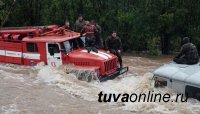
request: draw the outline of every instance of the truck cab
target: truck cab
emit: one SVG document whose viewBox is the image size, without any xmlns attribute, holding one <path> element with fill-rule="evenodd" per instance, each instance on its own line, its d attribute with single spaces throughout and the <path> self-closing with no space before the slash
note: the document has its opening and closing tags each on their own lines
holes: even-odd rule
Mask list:
<svg viewBox="0 0 200 114">
<path fill-rule="evenodd" d="M 64 64 L 72 64 L 76 66 L 87 68 L 91 68 L 95 69 L 96 73 L 101 82 L 108 79 L 106 78 L 113 78 L 128 71 L 128 66 L 121 69 L 118 68 L 118 58 L 114 55 L 103 50 L 98 50 L 98 53 L 94 52 L 89 53 L 85 48 L 85 42 L 84 37 L 80 37 L 80 33 L 75 32 L 67 30 L 65 30 L 61 27 L 55 26 L 49 26 L 44 28 L 48 30 L 44 30 L 36 27 L 31 28 L 9 29 L 4 29 L 0 31 L 0 37 L 1 35 L 0 42 L 0 62 L 12 63 L 17 64 L 33 66 L 43 61 L 47 65 L 49 65 L 53 67 L 57 67 Z"/>
</svg>

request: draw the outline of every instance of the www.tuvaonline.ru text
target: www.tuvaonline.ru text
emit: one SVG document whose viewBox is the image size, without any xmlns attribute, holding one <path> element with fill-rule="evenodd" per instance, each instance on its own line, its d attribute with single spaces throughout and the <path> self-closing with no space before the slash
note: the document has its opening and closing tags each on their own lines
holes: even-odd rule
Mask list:
<svg viewBox="0 0 200 114">
<path fill-rule="evenodd" d="M 147 93 L 142 93 L 138 94 L 134 93 L 130 94 L 126 93 L 121 94 L 109 93 L 103 93 L 103 91 L 101 91 L 98 95 L 98 101 L 101 102 L 187 102 L 187 94 L 185 97 L 184 94 L 177 94 L 174 100 L 174 96 L 172 100 L 170 93 L 169 95 L 169 93 L 162 94 L 158 93 L 154 93 L 154 91 L 150 91 Z"/>
</svg>

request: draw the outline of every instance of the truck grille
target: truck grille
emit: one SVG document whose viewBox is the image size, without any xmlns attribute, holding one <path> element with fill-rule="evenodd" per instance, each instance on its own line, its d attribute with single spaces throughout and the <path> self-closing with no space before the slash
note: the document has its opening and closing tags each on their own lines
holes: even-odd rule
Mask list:
<svg viewBox="0 0 200 114">
<path fill-rule="evenodd" d="M 117 65 L 116 61 L 117 60 L 114 59 L 104 62 L 105 70 L 105 72 L 109 72 L 111 70 L 115 69 Z"/>
<path fill-rule="evenodd" d="M 90 65 L 89 62 L 74 62 L 75 65 L 85 66 L 89 66 Z"/>
</svg>

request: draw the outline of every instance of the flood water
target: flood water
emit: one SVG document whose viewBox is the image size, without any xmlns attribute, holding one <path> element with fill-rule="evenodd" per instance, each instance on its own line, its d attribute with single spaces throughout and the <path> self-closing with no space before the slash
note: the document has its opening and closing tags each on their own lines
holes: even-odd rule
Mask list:
<svg viewBox="0 0 200 114">
<path fill-rule="evenodd" d="M 105 93 L 138 93 L 146 93 L 149 91 L 153 91 L 161 93 L 161 94 L 168 93 L 175 96 L 176 92 L 170 89 L 166 88 L 154 88 L 153 82 L 152 78 L 153 76 L 151 72 L 158 67 L 162 65 L 170 62 L 172 57 L 168 56 L 154 57 L 150 57 L 128 56 L 128 55 L 123 57 L 124 62 L 125 66 L 129 66 L 129 70 L 130 70 L 127 74 L 123 75 L 118 78 L 101 83 L 96 82 L 98 81 L 93 81 L 89 83 L 82 81 L 77 80 L 73 74 L 66 74 L 64 67 L 56 69 L 49 68 L 48 66 L 39 65 L 35 67 L 31 67 L 21 66 L 9 64 L 0 64 L 0 114 L 144 114 L 148 113 L 157 114 L 200 114 L 200 102 L 194 99 L 188 99 L 188 102 L 184 103 L 178 102 L 171 102 L 167 103 L 163 102 L 135 102 L 121 103 L 123 102 L 99 103 L 98 100 L 98 95 L 101 90 Z"/>
</svg>

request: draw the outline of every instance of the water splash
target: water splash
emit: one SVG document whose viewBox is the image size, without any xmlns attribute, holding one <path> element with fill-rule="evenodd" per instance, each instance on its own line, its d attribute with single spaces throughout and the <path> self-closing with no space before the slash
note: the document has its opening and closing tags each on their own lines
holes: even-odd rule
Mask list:
<svg viewBox="0 0 200 114">
<path fill-rule="evenodd" d="M 148 72 L 159 65 L 157 62 L 148 60 L 149 59 L 144 59 L 140 57 L 136 57 L 134 58 L 127 58 L 126 62 L 130 64 L 130 74 L 123 76 L 125 77 L 121 76 L 113 80 L 109 80 L 102 83 L 98 83 L 97 81 L 93 81 L 90 83 L 83 81 L 78 80 L 74 74 L 66 74 L 66 70 L 63 66 L 57 69 L 46 66 L 42 63 L 34 67 L 29 67 L 14 65 L 0 64 L 0 78 L 8 80 L 12 79 L 13 80 L 24 81 L 24 77 L 26 79 L 27 75 L 32 77 L 35 82 L 44 82 L 50 85 L 57 86 L 59 90 L 60 88 L 66 92 L 66 94 L 71 94 L 72 96 L 81 98 L 85 100 L 90 101 L 98 102 L 98 95 L 101 90 L 105 93 L 135 93 L 137 94 L 142 93 L 146 93 L 153 90 L 155 92 L 163 94 L 166 93 L 170 93 L 174 100 L 176 94 L 173 90 L 166 88 L 154 88 L 152 78 L 152 74 Z M 175 102 L 171 102 L 167 103 L 161 102 L 150 103 L 144 102 L 137 102 L 131 103 L 133 102 L 124 103 L 120 102 L 116 103 L 110 103 L 110 105 L 116 105 L 121 111 L 121 109 L 130 111 L 134 113 L 154 113 L 158 114 L 162 113 L 167 114 L 200 114 L 200 102 L 193 99 L 189 99 L 187 103 Z M 3 114 L 7 114 L 13 112 L 13 113 L 17 112 L 17 106 L 11 105 L 13 106 L 7 105 L 0 109 L 2 109 Z M 24 83 L 32 84 L 29 80 Z M 142 72 L 137 74 L 137 71 Z M 41 83 L 34 83 L 39 85 Z M 86 102 L 89 103 L 91 102 Z"/>
<path fill-rule="evenodd" d="M 19 114 L 19 111 L 16 104 L 8 104 L 10 105 L 2 106 L 1 109 L 2 114 Z"/>
<path fill-rule="evenodd" d="M 113 80 L 109 80 L 105 82 L 101 83 L 94 81 L 90 83 L 83 81 L 78 80 L 75 75 L 71 74 L 65 74 L 64 69 L 52 69 L 48 67 L 44 67 L 39 71 L 38 76 L 39 77 L 43 79 L 44 81 L 50 83 L 50 84 L 54 84 L 60 88 L 61 88 L 72 95 L 77 97 L 82 98 L 85 100 L 98 102 L 98 95 L 101 90 L 105 93 L 113 93 L 117 94 L 122 93 L 130 93 L 128 94 L 134 93 L 138 94 L 143 93 L 148 93 L 148 91 L 154 91 L 155 93 L 159 93 L 163 94 L 168 93 L 172 95 L 172 99 L 176 100 L 175 99 L 175 97 L 176 93 L 172 90 L 167 88 L 160 88 L 156 89 L 154 88 L 152 79 L 153 75 L 152 73 L 147 73 L 142 76 L 137 76 L 130 74 L 129 75 L 122 78 L 122 77 L 118 79 Z M 164 102 L 156 102 L 152 103 L 146 102 L 137 102 L 119 103 L 121 102 L 115 103 L 109 103 L 112 105 L 116 105 L 123 106 L 123 109 L 126 110 L 139 113 L 139 112 L 152 113 L 158 113 L 175 114 L 189 112 L 199 113 L 200 103 L 198 102 L 191 102 L 194 101 L 190 99 L 188 103 L 183 103 L 179 102 L 175 103 L 171 102 L 166 103 Z"/>
</svg>

